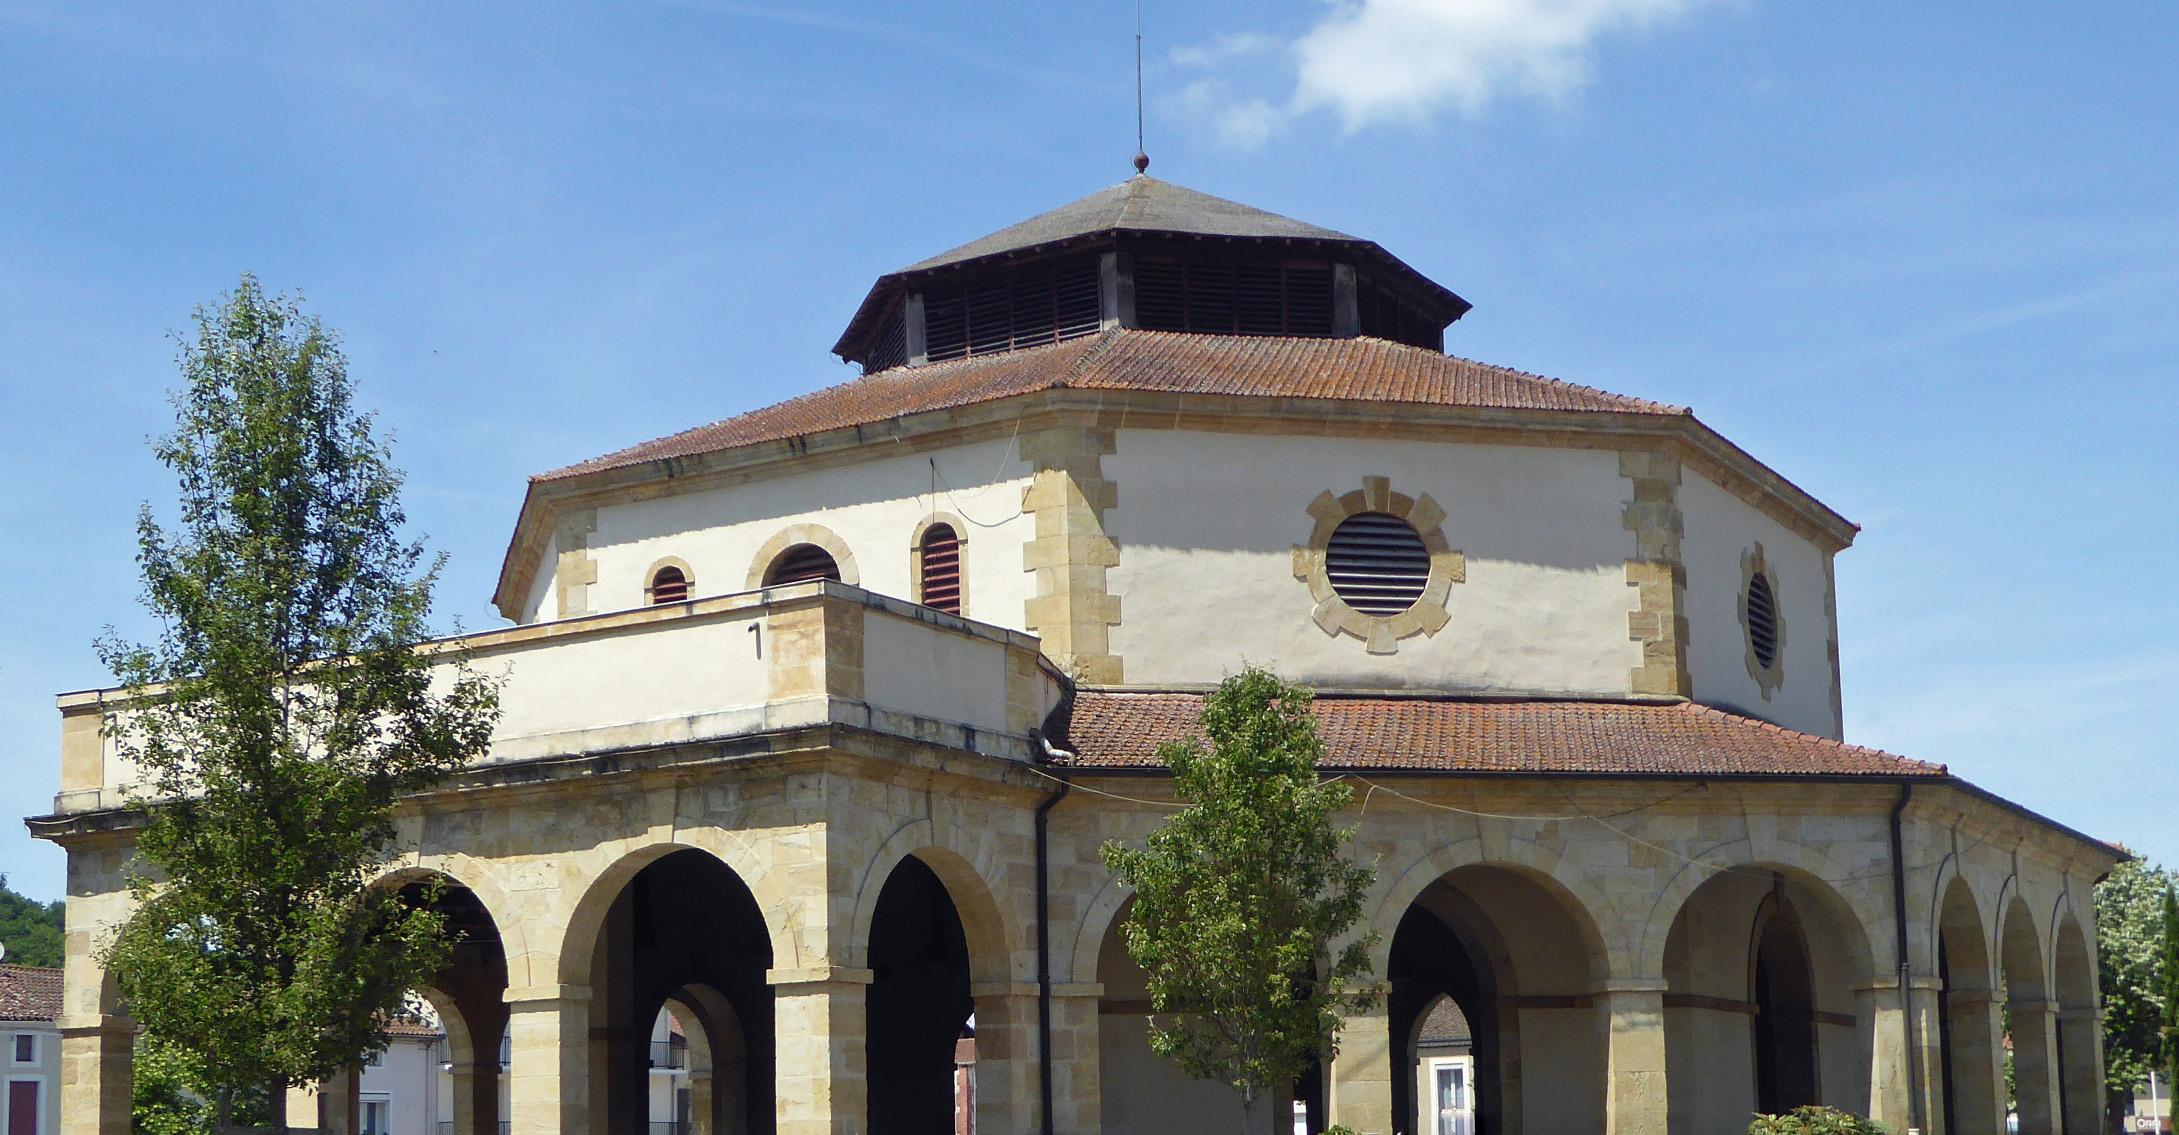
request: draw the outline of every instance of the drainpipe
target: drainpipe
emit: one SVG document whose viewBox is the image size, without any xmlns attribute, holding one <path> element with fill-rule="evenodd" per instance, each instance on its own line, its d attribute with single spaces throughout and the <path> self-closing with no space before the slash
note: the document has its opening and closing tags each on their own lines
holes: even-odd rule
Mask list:
<svg viewBox="0 0 2179 1135">
<path fill-rule="evenodd" d="M 1916 1050 L 1911 991 L 1902 818 L 1914 788 L 1911 781 L 1901 781 L 1899 799 L 1890 813 L 1889 826 L 1896 937 L 1897 977 L 1901 997 L 1902 1027 L 1909 1093 L 1910 1125 L 1917 1130 L 1925 1129 L 1920 1080 L 1919 1056 Z"/>
<path fill-rule="evenodd" d="M 1050 811 L 1071 793 L 1072 783 L 1063 769 L 1054 775 L 1060 786 L 1040 804 L 1035 813 L 1036 898 L 1035 903 L 1037 954 L 1038 958 L 1039 1080 L 1041 1099 L 1041 1130 L 1044 1135 L 1055 1135 L 1051 1012 L 1052 982 L 1050 953 L 1048 853 Z M 1047 758 L 1055 761 L 1071 759 L 1074 753 L 1055 748 L 1040 732 L 1039 741 Z"/>
</svg>

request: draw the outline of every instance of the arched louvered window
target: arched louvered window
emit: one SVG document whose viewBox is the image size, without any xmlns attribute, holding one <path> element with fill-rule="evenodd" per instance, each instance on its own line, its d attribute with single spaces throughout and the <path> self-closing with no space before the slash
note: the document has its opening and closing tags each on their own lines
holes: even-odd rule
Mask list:
<svg viewBox="0 0 2179 1135">
<path fill-rule="evenodd" d="M 960 538 L 952 526 L 935 522 L 926 529 L 921 539 L 919 552 L 920 596 L 925 605 L 957 615 L 962 613 L 963 580 Z"/>
<path fill-rule="evenodd" d="M 1777 663 L 1780 637 L 1777 601 L 1772 584 L 1765 572 L 1757 571 L 1750 577 L 1745 597 L 1747 627 L 1751 648 L 1757 665 L 1766 671 Z"/>
<path fill-rule="evenodd" d="M 775 559 L 765 575 L 765 586 L 773 586 L 821 579 L 840 580 L 841 576 L 837 563 L 826 550 L 814 544 L 803 543 L 789 547 Z"/>
<path fill-rule="evenodd" d="M 1326 550 L 1326 572 L 1333 590 L 1353 609 L 1368 616 L 1392 616 L 1408 610 L 1422 596 L 1429 579 L 1432 558 L 1419 533 L 1405 520 L 1385 512 L 1363 512 L 1347 518 L 1334 530 Z"/>
<path fill-rule="evenodd" d="M 652 605 L 659 605 L 683 602 L 689 598 L 690 586 L 686 573 L 680 567 L 669 565 L 658 569 L 653 576 L 649 588 L 650 601 Z"/>
</svg>

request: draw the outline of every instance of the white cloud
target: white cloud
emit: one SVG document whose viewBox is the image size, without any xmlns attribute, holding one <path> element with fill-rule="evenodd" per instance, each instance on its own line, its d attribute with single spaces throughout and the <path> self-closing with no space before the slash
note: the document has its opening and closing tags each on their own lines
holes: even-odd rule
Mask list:
<svg viewBox="0 0 2179 1135">
<path fill-rule="evenodd" d="M 1712 0 L 1335 0 L 1330 13 L 1286 47 L 1297 70 L 1294 89 L 1281 105 L 1259 98 L 1235 101 L 1207 116 L 1226 139 L 1244 145 L 1262 142 L 1293 116 L 1321 109 L 1337 115 L 1348 130 L 1391 121 L 1422 121 L 1448 109 L 1473 117 L 1501 98 L 1562 99 L 1591 79 L 1593 46 L 1603 37 L 1668 21 Z M 1174 63 L 1207 68 L 1279 46 L 1267 36 L 1227 35 L 1206 45 L 1172 52 Z M 1190 109 L 1206 110 L 1198 87 Z"/>
<path fill-rule="evenodd" d="M 1168 56 L 1174 65 L 1193 67 L 1211 66 L 1234 57 L 1274 50 L 1284 46 L 1277 37 L 1263 33 L 1233 33 L 1219 36 L 1207 44 L 1173 49 Z"/>
</svg>

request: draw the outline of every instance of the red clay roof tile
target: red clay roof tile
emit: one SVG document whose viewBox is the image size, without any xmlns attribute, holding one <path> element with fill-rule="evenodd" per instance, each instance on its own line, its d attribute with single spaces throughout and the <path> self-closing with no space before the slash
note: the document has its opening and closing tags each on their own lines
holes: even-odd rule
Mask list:
<svg viewBox="0 0 2179 1135">
<path fill-rule="evenodd" d="M 1650 704 L 1582 701 L 1517 701 L 1331 696 L 1318 697 L 1313 709 L 1327 748 L 1325 767 L 1512 773 L 1558 772 L 1596 774 L 1945 776 L 1945 767 L 1803 733 L 1709 707 L 1688 703 Z M 1067 735 L 1078 767 L 1158 767 L 1157 745 L 1198 734 L 1199 694 L 1084 691 L 1077 694 Z"/>
<path fill-rule="evenodd" d="M 63 991 L 63 971 L 59 969 L 0 964 L 0 1021 L 57 1021 L 62 1009 Z"/>
<path fill-rule="evenodd" d="M 914 367 L 896 367 L 767 407 L 540 475 L 535 480 L 552 481 L 664 459 L 686 457 L 1046 390 L 1076 389 L 1342 400 L 1440 406 L 1686 416 L 1687 410 L 1377 339 L 1327 339 L 1206 335 L 1117 329 L 1048 346 Z"/>
</svg>

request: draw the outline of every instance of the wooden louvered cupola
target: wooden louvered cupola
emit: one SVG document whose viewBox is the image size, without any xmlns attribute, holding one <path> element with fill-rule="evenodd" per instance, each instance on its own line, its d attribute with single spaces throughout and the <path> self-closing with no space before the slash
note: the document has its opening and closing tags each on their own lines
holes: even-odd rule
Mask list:
<svg viewBox="0 0 2179 1135">
<path fill-rule="evenodd" d="M 1117 328 L 1227 335 L 1335 338 L 1370 336 L 1442 352 L 1444 328 L 1468 310 L 1468 303 L 1370 242 L 1162 182 L 1145 175 L 879 279 L 834 350 L 869 373 L 1032 348 Z"/>
</svg>

